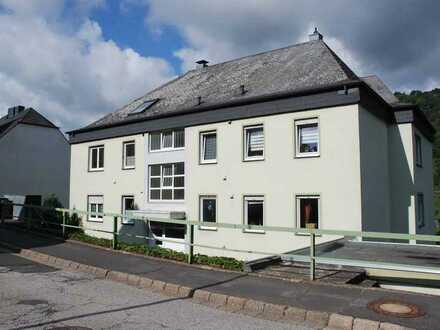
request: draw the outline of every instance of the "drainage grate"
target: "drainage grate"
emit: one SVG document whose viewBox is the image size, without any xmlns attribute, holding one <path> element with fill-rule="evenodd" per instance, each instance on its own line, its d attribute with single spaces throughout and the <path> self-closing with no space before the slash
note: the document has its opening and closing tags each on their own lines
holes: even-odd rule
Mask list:
<svg viewBox="0 0 440 330">
<path fill-rule="evenodd" d="M 414 318 L 419 317 L 425 315 L 425 312 L 421 308 L 416 305 L 397 300 L 385 299 L 378 299 L 380 300 L 373 301 L 368 304 L 368 308 L 369 308 L 377 313 L 384 315 L 389 315 L 398 317 L 409 318 Z"/>
<path fill-rule="evenodd" d="M 17 304 L 24 305 L 28 305 L 33 306 L 41 304 L 48 304 L 48 301 L 44 300 L 34 299 L 31 299 L 27 300 L 22 300 L 17 303 Z"/>
<path fill-rule="evenodd" d="M 92 328 L 77 326 L 63 326 L 61 327 L 55 327 L 49 329 L 51 330 L 93 330 Z"/>
</svg>

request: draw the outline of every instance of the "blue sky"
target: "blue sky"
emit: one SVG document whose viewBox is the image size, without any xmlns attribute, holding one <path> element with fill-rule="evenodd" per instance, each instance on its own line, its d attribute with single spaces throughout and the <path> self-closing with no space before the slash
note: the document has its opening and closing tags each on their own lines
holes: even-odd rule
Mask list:
<svg viewBox="0 0 440 330">
<path fill-rule="evenodd" d="M 316 25 L 324 36 L 324 40 L 359 76 L 375 74 L 382 78 L 392 90 L 407 91 L 414 89 L 428 90 L 440 86 L 440 21 L 438 17 L 440 2 L 436 0 L 404 0 L 368 1 L 336 0 L 332 1 L 308 0 L 286 1 L 282 0 L 76 0 L 0 0 L 0 115 L 6 113 L 8 107 L 20 104 L 36 108 L 65 131 L 81 127 L 119 108 L 156 87 L 195 67 L 194 62 L 202 58 L 215 63 L 305 41 Z"/>
</svg>

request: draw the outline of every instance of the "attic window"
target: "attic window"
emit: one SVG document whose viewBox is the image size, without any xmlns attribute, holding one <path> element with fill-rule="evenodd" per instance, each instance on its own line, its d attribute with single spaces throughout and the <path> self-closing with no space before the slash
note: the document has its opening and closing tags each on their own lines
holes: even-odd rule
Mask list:
<svg viewBox="0 0 440 330">
<path fill-rule="evenodd" d="M 158 99 L 154 99 L 152 100 L 148 100 L 144 102 L 139 106 L 130 112 L 129 115 L 137 114 L 141 113 L 146 110 L 148 109 L 154 104 L 158 101 Z"/>
</svg>

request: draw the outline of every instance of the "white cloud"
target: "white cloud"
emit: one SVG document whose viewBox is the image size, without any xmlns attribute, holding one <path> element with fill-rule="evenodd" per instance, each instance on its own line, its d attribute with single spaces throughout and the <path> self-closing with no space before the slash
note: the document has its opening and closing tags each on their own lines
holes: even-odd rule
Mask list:
<svg viewBox="0 0 440 330">
<path fill-rule="evenodd" d="M 111 40 L 104 40 L 98 23 L 82 17 L 83 24 L 74 31 L 64 28 L 63 24 L 59 24 L 62 9 L 53 9 L 49 13 L 39 6 L 27 5 L 32 1 L 1 1 L 0 4 L 9 9 L 0 14 L 0 44 L 2 48 L 0 55 L 0 113 L 5 113 L 8 106 L 19 104 L 31 106 L 40 111 L 64 129 L 73 129 L 89 123 L 93 120 L 121 106 L 174 76 L 173 70 L 169 63 L 159 58 L 142 56 L 132 49 L 128 48 L 123 49 Z M 81 1 L 77 3 L 83 13 L 90 9 L 91 4 Z M 43 8 L 47 5 L 46 1 L 38 2 Z M 102 0 L 94 3 L 101 4 Z"/>
</svg>

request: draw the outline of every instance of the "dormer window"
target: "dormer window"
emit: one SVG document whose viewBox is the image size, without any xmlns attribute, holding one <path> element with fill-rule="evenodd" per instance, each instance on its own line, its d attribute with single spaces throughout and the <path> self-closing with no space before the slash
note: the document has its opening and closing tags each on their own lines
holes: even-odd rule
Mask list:
<svg viewBox="0 0 440 330">
<path fill-rule="evenodd" d="M 158 101 L 158 99 L 154 99 L 152 100 L 147 100 L 145 101 L 140 105 L 129 113 L 129 115 L 138 114 L 143 112 L 148 109 Z"/>
</svg>

